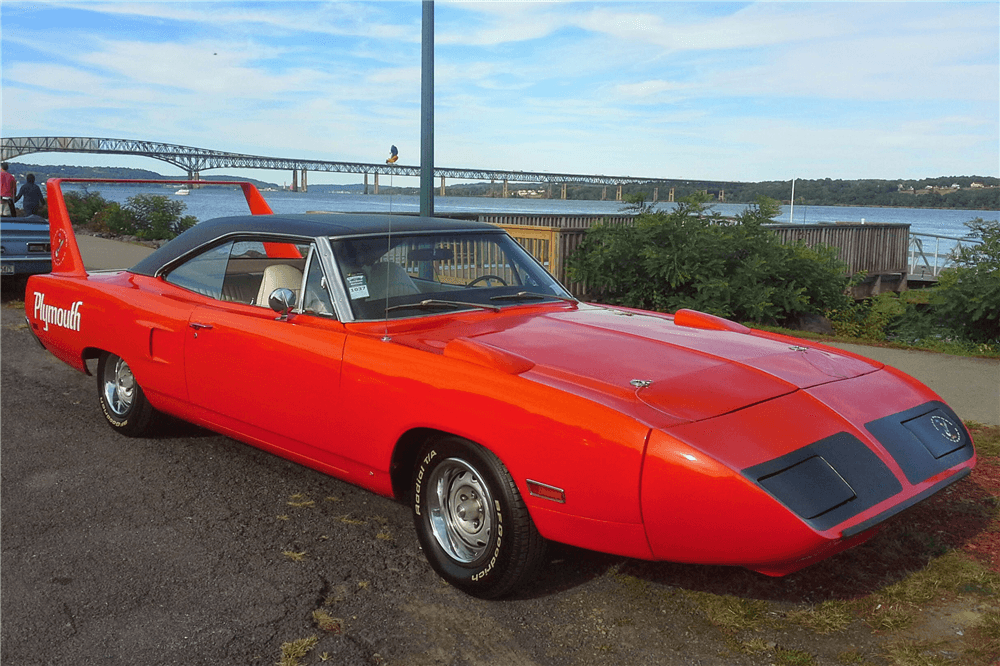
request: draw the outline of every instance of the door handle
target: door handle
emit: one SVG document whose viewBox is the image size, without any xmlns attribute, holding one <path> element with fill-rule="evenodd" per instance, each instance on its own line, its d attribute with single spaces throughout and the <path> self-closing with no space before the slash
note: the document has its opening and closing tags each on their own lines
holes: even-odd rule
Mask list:
<svg viewBox="0 0 1000 666">
<path fill-rule="evenodd" d="M 214 327 L 209 324 L 205 324 L 194 322 L 190 322 L 189 325 L 192 328 L 197 329 L 195 330 L 211 329 Z"/>
</svg>

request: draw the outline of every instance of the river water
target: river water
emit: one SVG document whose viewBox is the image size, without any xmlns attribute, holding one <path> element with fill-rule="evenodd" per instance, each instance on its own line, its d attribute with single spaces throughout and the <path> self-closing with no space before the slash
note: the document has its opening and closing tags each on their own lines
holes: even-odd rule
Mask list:
<svg viewBox="0 0 1000 666">
<path fill-rule="evenodd" d="M 795 205 L 793 223 L 852 222 L 911 224 L 911 232 L 963 238 L 968 233 L 964 223 L 975 218 L 990 220 L 1000 219 L 1000 212 L 945 209 L 888 208 Z M 367 195 L 348 193 L 269 191 L 262 194 L 275 213 L 291 214 L 312 211 L 345 212 L 405 213 L 419 213 L 419 197 L 415 195 Z M 624 203 L 611 201 L 466 197 L 436 197 L 433 204 L 437 213 L 471 212 L 476 213 L 570 215 L 611 215 L 623 213 Z M 175 195 L 174 188 L 153 187 L 101 185 L 89 185 L 89 191 L 99 191 L 105 199 L 124 204 L 129 197 L 139 194 L 157 194 L 181 201 L 186 205 L 186 214 L 195 216 L 200 221 L 224 216 L 248 214 L 248 208 L 240 192 L 221 186 L 194 190 L 187 196 Z M 726 216 L 738 214 L 747 208 L 745 204 L 716 204 L 711 208 Z M 789 222 L 790 207 L 784 206 L 775 222 Z M 65 182 L 64 187 L 67 191 L 82 188 Z M 660 203 L 666 209 L 674 204 Z"/>
</svg>

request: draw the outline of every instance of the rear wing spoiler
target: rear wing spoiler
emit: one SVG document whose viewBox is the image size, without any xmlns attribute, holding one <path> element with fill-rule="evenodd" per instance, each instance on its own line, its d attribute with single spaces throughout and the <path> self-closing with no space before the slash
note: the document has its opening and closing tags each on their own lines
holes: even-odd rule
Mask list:
<svg viewBox="0 0 1000 666">
<path fill-rule="evenodd" d="M 268 215 L 274 213 L 253 183 L 241 181 L 226 181 L 134 179 L 66 178 L 48 179 L 46 187 L 49 216 L 52 263 L 52 273 L 70 276 L 83 277 L 87 275 L 72 226 L 61 188 L 61 183 L 70 182 L 120 184 L 163 184 L 196 186 L 198 187 L 224 185 L 241 187 L 252 215 Z"/>
</svg>

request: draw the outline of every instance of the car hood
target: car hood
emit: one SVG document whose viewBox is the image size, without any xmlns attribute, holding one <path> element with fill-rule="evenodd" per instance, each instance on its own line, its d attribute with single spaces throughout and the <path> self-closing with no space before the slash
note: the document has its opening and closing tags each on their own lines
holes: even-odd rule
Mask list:
<svg viewBox="0 0 1000 666">
<path fill-rule="evenodd" d="M 549 309 L 527 316 L 506 318 L 501 326 L 468 327 L 457 337 L 436 342 L 444 354 L 559 387 L 564 390 L 598 399 L 640 403 L 666 416 L 671 424 L 707 419 L 806 388 L 862 375 L 880 369 L 882 365 L 788 338 L 757 333 L 726 321 L 733 330 L 714 330 L 677 323 L 670 316 L 589 305 L 568 309 Z"/>
</svg>

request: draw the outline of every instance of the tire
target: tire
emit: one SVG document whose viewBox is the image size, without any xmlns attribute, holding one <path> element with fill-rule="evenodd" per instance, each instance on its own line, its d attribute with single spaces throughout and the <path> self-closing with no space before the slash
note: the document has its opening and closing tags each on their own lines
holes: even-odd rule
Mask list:
<svg viewBox="0 0 1000 666">
<path fill-rule="evenodd" d="M 155 411 L 148 401 L 126 362 L 115 354 L 103 353 L 99 359 L 97 371 L 97 383 L 99 399 L 102 411 L 111 428 L 127 437 L 139 437 L 149 432 Z"/>
<path fill-rule="evenodd" d="M 533 579 L 544 562 L 546 542 L 535 527 L 513 479 L 502 463 L 490 451 L 458 437 L 448 437 L 426 444 L 421 450 L 415 467 L 412 488 L 415 525 L 419 541 L 432 568 L 450 584 L 473 596 L 489 599 L 507 595 Z"/>
</svg>

